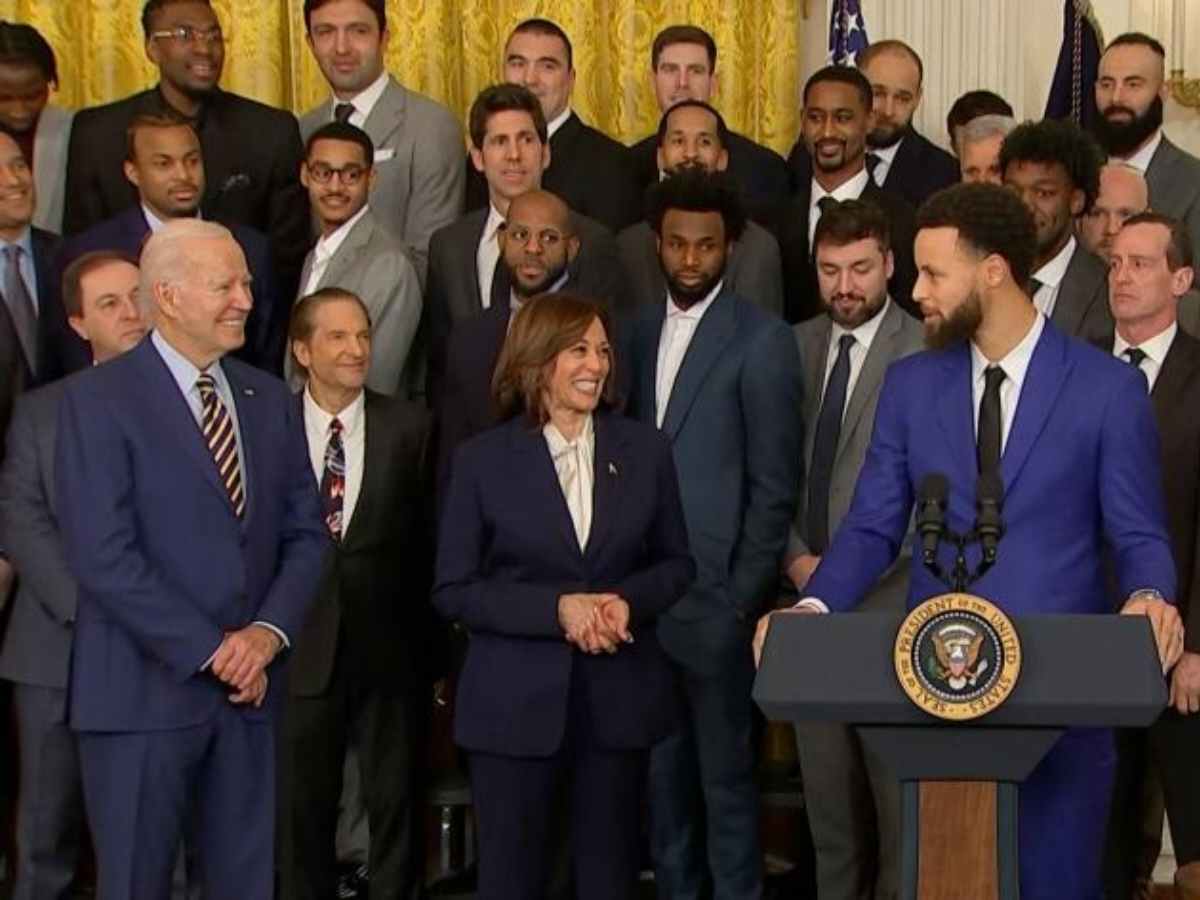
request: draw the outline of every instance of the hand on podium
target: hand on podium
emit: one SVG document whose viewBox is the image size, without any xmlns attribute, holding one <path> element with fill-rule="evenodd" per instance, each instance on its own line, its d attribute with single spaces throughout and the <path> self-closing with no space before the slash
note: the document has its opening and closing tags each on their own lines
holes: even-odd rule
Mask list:
<svg viewBox="0 0 1200 900">
<path fill-rule="evenodd" d="M 807 605 L 797 605 L 776 610 L 761 617 L 758 622 L 753 640 L 753 651 L 755 666 L 759 666 L 764 645 L 770 625 L 771 617 L 778 615 L 801 614 L 822 614 L 821 610 L 813 606 Z"/>
<path fill-rule="evenodd" d="M 1200 712 L 1200 654 L 1188 652 L 1184 652 L 1175 666 L 1171 676 L 1169 703 L 1183 716 Z"/>
<path fill-rule="evenodd" d="M 1177 609 L 1172 605 L 1167 603 L 1159 596 L 1154 596 L 1147 592 L 1135 592 L 1121 609 L 1122 615 L 1143 615 L 1147 617 L 1151 626 L 1164 674 L 1179 660 L 1183 651 L 1184 631 Z"/>
</svg>

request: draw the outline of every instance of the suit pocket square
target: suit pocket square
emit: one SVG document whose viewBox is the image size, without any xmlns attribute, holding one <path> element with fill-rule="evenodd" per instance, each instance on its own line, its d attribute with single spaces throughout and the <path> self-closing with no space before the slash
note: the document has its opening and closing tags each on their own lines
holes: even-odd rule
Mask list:
<svg viewBox="0 0 1200 900">
<path fill-rule="evenodd" d="M 395 148 L 380 148 L 375 151 L 374 160 L 376 163 L 386 161 L 395 158 Z"/>
<path fill-rule="evenodd" d="M 225 194 L 235 190 L 240 190 L 250 187 L 252 180 L 250 176 L 245 173 L 239 172 L 230 175 L 221 185 L 219 193 Z"/>
</svg>

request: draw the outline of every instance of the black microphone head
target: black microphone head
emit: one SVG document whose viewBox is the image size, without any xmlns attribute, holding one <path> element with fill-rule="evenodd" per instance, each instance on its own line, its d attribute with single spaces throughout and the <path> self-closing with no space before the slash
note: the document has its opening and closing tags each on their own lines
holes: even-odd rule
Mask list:
<svg viewBox="0 0 1200 900">
<path fill-rule="evenodd" d="M 943 473 L 930 473 L 922 480 L 919 490 L 919 497 L 922 502 L 934 502 L 944 506 L 947 501 L 949 494 L 949 480 Z"/>
<path fill-rule="evenodd" d="M 976 492 L 977 503 L 990 502 L 995 504 L 998 508 L 1003 506 L 1004 488 L 1003 481 L 999 473 L 994 471 L 981 473 L 978 479 Z"/>
</svg>

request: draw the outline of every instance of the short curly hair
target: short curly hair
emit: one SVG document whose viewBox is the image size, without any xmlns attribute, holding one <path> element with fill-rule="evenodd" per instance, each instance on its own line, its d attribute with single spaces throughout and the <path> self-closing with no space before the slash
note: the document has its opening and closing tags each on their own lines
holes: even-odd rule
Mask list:
<svg viewBox="0 0 1200 900">
<path fill-rule="evenodd" d="M 917 214 L 917 230 L 937 228 L 956 228 L 960 239 L 981 255 L 997 254 L 1006 261 L 1015 282 L 1022 286 L 1027 284 L 1032 272 L 1036 253 L 1036 230 L 1032 215 L 1022 201 L 1011 190 L 992 184 L 964 183 L 941 190 L 929 198 Z"/>
<path fill-rule="evenodd" d="M 1006 172 L 1010 163 L 1016 161 L 1049 164 L 1057 163 L 1063 166 L 1074 188 L 1082 190 L 1085 196 L 1084 214 L 1090 210 L 1098 195 L 1100 187 L 1100 171 L 1105 161 L 1105 155 L 1093 138 L 1072 121 L 1045 119 L 1037 122 L 1028 121 L 1018 126 L 1007 135 L 1001 147 L 999 161 L 1001 173 Z"/>
<path fill-rule="evenodd" d="M 722 172 L 708 172 L 697 166 L 683 166 L 651 187 L 647 200 L 647 220 L 656 234 L 661 236 L 663 221 L 668 210 L 680 210 L 692 212 L 717 212 L 722 216 L 727 241 L 736 241 L 742 236 L 746 223 L 746 214 L 737 189 L 730 176 Z"/>
</svg>

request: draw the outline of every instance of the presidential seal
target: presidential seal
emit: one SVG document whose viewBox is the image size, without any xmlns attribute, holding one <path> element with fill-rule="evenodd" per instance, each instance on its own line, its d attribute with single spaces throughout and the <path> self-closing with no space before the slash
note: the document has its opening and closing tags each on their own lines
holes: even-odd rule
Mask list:
<svg viewBox="0 0 1200 900">
<path fill-rule="evenodd" d="M 949 593 L 930 598 L 913 609 L 902 623 L 894 646 L 894 664 L 902 689 L 916 705 L 938 718 L 959 721 L 975 719 L 999 707 L 1012 692 L 1019 676 L 1022 658 L 1019 637 L 1009 617 L 993 604 L 979 597 L 963 593 Z"/>
</svg>

